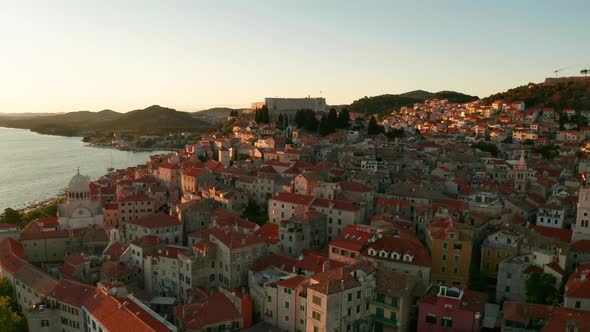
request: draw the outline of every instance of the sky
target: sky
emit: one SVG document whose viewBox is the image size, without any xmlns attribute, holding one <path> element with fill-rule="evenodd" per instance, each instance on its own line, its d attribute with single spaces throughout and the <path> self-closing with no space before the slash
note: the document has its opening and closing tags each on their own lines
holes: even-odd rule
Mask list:
<svg viewBox="0 0 590 332">
<path fill-rule="evenodd" d="M 142 1 L 86 0 L 16 1 L 0 0 L 0 112 L 61 112 L 110 109 L 124 112 L 157 104 L 182 110 L 198 110 L 216 106 L 245 107 L 266 97 L 323 96 L 330 105 L 347 104 L 363 97 L 421 89 L 430 91 L 453 90 L 482 97 L 530 82 L 541 82 L 556 69 L 568 67 L 559 74 L 566 76 L 577 75 L 582 68 L 590 68 L 590 1 L 479 1 L 384 1 L 280 0 Z"/>
</svg>

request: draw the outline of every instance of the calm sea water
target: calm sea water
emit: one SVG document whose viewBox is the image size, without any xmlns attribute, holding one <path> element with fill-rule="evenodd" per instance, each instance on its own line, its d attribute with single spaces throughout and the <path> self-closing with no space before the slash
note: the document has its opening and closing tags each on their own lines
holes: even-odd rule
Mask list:
<svg viewBox="0 0 590 332">
<path fill-rule="evenodd" d="M 63 137 L 37 134 L 28 130 L 6 128 L 0 127 L 0 211 L 7 207 L 22 208 L 30 203 L 56 195 L 60 190 L 66 186 L 79 167 L 81 173 L 95 179 L 105 174 L 108 167 L 122 168 L 146 163 L 148 156 L 162 151 L 146 152 L 135 152 L 101 148 L 89 147 L 78 137 Z"/>
</svg>

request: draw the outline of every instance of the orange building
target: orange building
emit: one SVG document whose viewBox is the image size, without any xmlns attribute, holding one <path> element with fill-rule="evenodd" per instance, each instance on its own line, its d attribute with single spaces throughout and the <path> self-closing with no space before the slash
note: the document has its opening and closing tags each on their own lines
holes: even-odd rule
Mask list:
<svg viewBox="0 0 590 332">
<path fill-rule="evenodd" d="M 430 250 L 432 262 L 431 273 L 431 282 L 441 282 L 449 286 L 467 286 L 469 278 L 473 239 L 473 228 L 466 224 L 455 222 L 451 219 L 445 220 L 436 220 L 430 223 L 427 228 L 426 237 L 427 246 Z"/>
</svg>

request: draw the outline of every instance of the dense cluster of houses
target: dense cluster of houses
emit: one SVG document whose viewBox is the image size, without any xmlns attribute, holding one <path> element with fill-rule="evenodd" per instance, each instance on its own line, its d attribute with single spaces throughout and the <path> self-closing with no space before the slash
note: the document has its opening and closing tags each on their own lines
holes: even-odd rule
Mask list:
<svg viewBox="0 0 590 332">
<path fill-rule="evenodd" d="M 477 102 L 458 104 L 440 100 L 429 100 L 378 119 L 386 131 L 403 129 L 405 135 L 391 140 L 384 135 L 368 136 L 362 129 L 338 131 L 323 137 L 294 128 L 255 123 L 246 116 L 228 119 L 233 126 L 230 135 L 213 133 L 177 152 L 150 157 L 146 164 L 115 171 L 94 181 L 78 173 L 68 183 L 66 200 L 58 206 L 58 216 L 37 219 L 21 229 L 0 224 L 0 274 L 12 281 L 18 306 L 27 318 L 30 331 L 100 332 L 129 330 L 152 331 L 309 331 L 480 331 L 484 329 L 563 331 L 590 330 L 590 189 L 584 176 L 590 165 L 584 150 L 588 129 L 560 119 L 555 109 L 526 108 L 523 102 L 496 102 L 486 107 Z M 551 275 L 556 290 L 564 290 L 553 304 L 527 304 L 527 281 L 534 273 Z M 534 148 L 549 144 L 560 147 L 551 160 Z M 477 149 L 476 142 L 495 143 L 499 150 L 495 154 Z M 572 110 L 559 111 L 569 119 L 579 114 Z M 487 285 L 475 287 L 473 279 L 487 279 Z M 351 113 L 353 119 L 364 115 Z"/>
</svg>

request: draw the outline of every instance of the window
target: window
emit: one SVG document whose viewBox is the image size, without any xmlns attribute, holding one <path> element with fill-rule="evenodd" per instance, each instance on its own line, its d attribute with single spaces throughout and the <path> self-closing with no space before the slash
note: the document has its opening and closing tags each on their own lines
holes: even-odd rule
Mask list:
<svg viewBox="0 0 590 332">
<path fill-rule="evenodd" d="M 454 262 L 457 263 L 459 262 L 459 256 L 455 255 L 454 258 Z"/>
<path fill-rule="evenodd" d="M 448 250 L 448 243 L 447 242 L 443 242 L 442 247 L 442 248 L 446 250 L 447 248 Z"/>
<path fill-rule="evenodd" d="M 436 316 L 431 314 L 427 314 L 425 319 L 426 323 L 432 324 L 436 324 L 437 320 L 437 318 Z"/>
<path fill-rule="evenodd" d="M 347 315 L 350 316 L 351 316 L 352 313 L 351 308 L 348 308 L 347 311 Z"/>
<path fill-rule="evenodd" d="M 509 272 L 507 272 L 507 276 L 506 277 L 507 279 L 511 279 L 511 273 Z"/>
<path fill-rule="evenodd" d="M 315 296 L 315 294 L 312 298 L 313 305 L 314 304 L 320 306 L 322 305 L 322 301 L 321 297 Z"/>
<path fill-rule="evenodd" d="M 287 288 L 284 288 L 284 293 L 289 294 L 291 294 L 291 289 Z"/>
<path fill-rule="evenodd" d="M 462 244 L 454 244 L 454 250 L 462 250 Z"/>
<path fill-rule="evenodd" d="M 452 327 L 452 319 L 448 317 L 443 317 L 441 320 L 441 326 L 446 327 Z"/>
<path fill-rule="evenodd" d="M 321 314 L 319 312 L 313 311 L 312 314 L 312 318 L 315 320 L 321 320 Z"/>
<path fill-rule="evenodd" d="M 575 308 L 580 308 L 581 306 L 581 302 L 580 301 L 576 301 L 575 304 Z"/>
<path fill-rule="evenodd" d="M 273 297 L 269 296 L 267 298 L 268 303 L 271 303 L 272 302 L 272 298 Z"/>
<path fill-rule="evenodd" d="M 361 291 L 359 291 L 361 290 L 357 291 L 356 298 L 359 299 L 361 298 Z"/>
<path fill-rule="evenodd" d="M 442 261 L 446 261 L 447 260 L 447 256 L 448 255 L 444 254 L 442 256 Z"/>
<path fill-rule="evenodd" d="M 289 307 L 289 302 L 285 302 L 285 308 L 288 309 Z"/>
<path fill-rule="evenodd" d="M 47 320 L 42 320 L 41 323 L 41 327 L 49 327 L 49 321 Z"/>
<path fill-rule="evenodd" d="M 348 296 L 348 301 L 351 302 L 353 298 L 353 294 L 351 293 L 349 293 Z"/>
</svg>

